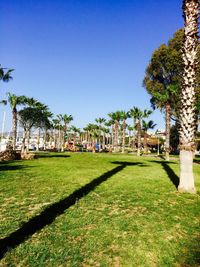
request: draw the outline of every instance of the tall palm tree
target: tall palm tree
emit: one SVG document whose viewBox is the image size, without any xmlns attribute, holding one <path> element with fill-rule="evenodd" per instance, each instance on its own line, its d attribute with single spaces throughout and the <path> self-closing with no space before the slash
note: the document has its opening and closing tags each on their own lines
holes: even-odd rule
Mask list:
<svg viewBox="0 0 200 267">
<path fill-rule="evenodd" d="M 135 128 L 130 125 L 127 125 L 128 132 L 129 138 L 129 149 L 131 145 L 131 133 L 134 129 Z M 130 113 L 129 112 L 129 114 L 130 114 Z"/>
<path fill-rule="evenodd" d="M 135 126 L 137 130 L 137 155 L 140 156 L 141 152 L 141 122 L 143 118 L 147 118 L 151 115 L 152 111 L 147 109 L 146 109 L 143 111 L 140 109 L 136 107 L 134 107 L 135 111 L 136 122 L 136 126 Z"/>
<path fill-rule="evenodd" d="M 181 106 L 180 113 L 180 182 L 178 188 L 179 192 L 186 192 L 195 193 L 195 189 L 193 171 L 193 155 L 195 147 L 194 139 L 196 128 L 195 103 L 195 90 L 196 74 L 195 72 L 197 64 L 197 58 L 198 36 L 198 21 L 200 4 L 199 0 L 183 0 L 183 13 L 185 25 L 184 38 L 184 45 L 183 56 L 184 68 L 182 88 Z"/>
<path fill-rule="evenodd" d="M 59 121 L 56 117 L 55 119 L 52 119 L 52 121 L 54 132 L 54 148 L 58 148 L 58 137 L 57 139 L 58 135 L 57 132 L 59 128 Z"/>
<path fill-rule="evenodd" d="M 153 129 L 155 128 L 156 124 L 153 124 L 155 123 L 151 120 L 147 122 L 144 120 L 142 120 L 142 128 L 144 135 L 144 152 L 146 155 L 147 151 L 147 134 L 148 136 L 147 132 L 148 130 Z"/>
<path fill-rule="evenodd" d="M 132 107 L 134 108 L 131 108 L 129 112 L 130 116 L 130 118 L 133 118 L 133 131 L 136 130 L 136 124 L 138 113 L 138 108 L 136 107 Z M 133 132 L 133 138 L 132 143 L 133 149 L 134 151 L 136 147 L 134 134 Z"/>
<path fill-rule="evenodd" d="M 109 127 L 107 128 L 110 129 L 110 135 L 109 146 L 110 144 L 113 148 L 114 144 L 114 140 L 115 132 L 115 126 L 114 128 L 115 121 L 112 119 L 108 120 L 105 124 L 105 126 Z"/>
<path fill-rule="evenodd" d="M 102 123 L 105 123 L 106 121 L 106 119 L 104 118 L 97 118 L 94 120 L 98 123 L 99 129 L 99 149 L 101 149 L 101 137 L 102 127 Z"/>
<path fill-rule="evenodd" d="M 113 121 L 114 119 L 115 124 L 114 122 L 114 145 L 113 143 L 114 152 L 118 152 L 119 131 L 119 124 L 121 116 L 121 112 L 120 111 L 116 111 L 116 112 L 109 113 L 108 115 Z"/>
<path fill-rule="evenodd" d="M 25 95 L 20 96 L 16 96 L 16 95 L 9 92 L 8 94 L 7 92 L 8 97 L 8 101 L 12 110 L 12 123 L 13 139 L 12 143 L 13 147 L 13 150 L 15 150 L 16 146 L 17 128 L 17 106 L 21 105 L 25 105 L 27 101 L 27 97 L 23 96 Z"/>
<path fill-rule="evenodd" d="M 127 123 L 126 125 L 126 121 L 129 117 L 130 119 L 130 113 L 125 111 L 121 111 L 120 114 L 121 112 L 120 117 L 121 122 L 122 120 L 122 153 L 126 152 L 125 151 L 125 145 L 126 131 Z"/>
<path fill-rule="evenodd" d="M 77 126 L 72 125 L 70 128 L 71 130 L 74 134 L 74 145 L 75 145 L 77 137 L 77 133 L 80 133 L 80 128 L 75 127 Z"/>
</svg>

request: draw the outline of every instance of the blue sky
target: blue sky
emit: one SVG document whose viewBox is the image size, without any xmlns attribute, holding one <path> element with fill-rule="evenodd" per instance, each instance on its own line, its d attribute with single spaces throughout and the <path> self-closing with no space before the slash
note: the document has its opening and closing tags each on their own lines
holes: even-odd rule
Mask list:
<svg viewBox="0 0 200 267">
<path fill-rule="evenodd" d="M 118 110 L 128 110 L 135 105 L 143 109 L 150 107 L 149 101 L 150 97 L 142 86 L 142 82 L 146 67 L 153 51 L 161 44 L 167 42 L 174 32 L 183 26 L 182 12 L 181 8 L 182 4 L 181 0 L 80 0 L 0 0 L 0 30 L 1 34 L 0 51 L 0 62 L 4 67 L 14 68 L 13 80 L 7 84 L 0 82 L 0 98 L 5 98 L 5 93 L 9 91 L 19 95 L 23 94 L 35 98 L 48 105 L 54 114 L 72 114 L 74 118 L 73 124 L 79 127 L 84 127 L 87 123 L 92 122 L 98 117 L 105 117 L 110 112 Z M 163 114 L 157 111 L 152 117 L 158 128 L 164 128 Z M 5 108 L 9 114 L 9 108 L 0 106 L 0 121 Z M 11 123 L 7 122 L 7 128 L 10 128 Z"/>
</svg>

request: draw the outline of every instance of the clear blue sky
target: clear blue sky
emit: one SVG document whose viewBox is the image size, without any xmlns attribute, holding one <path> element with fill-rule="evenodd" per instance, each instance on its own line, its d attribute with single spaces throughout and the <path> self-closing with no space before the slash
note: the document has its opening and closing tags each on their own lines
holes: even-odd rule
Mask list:
<svg viewBox="0 0 200 267">
<path fill-rule="evenodd" d="M 176 30 L 183 26 L 182 11 L 182 0 L 55 0 L 0 0 L 0 30 L 1 34 L 0 51 L 0 62 L 4 67 L 14 68 L 13 80 L 7 84 L 0 82 L 0 98 L 5 98 L 5 92 L 10 91 L 18 95 L 23 94 L 35 98 L 49 106 L 51 111 L 56 114 L 71 114 L 75 117 L 73 124 L 79 127 L 84 126 L 98 117 L 104 117 L 110 112 L 118 110 L 127 110 L 134 106 L 142 108 L 150 107 L 149 101 L 150 97 L 142 86 L 145 69 L 153 51 L 162 43 L 166 43 Z M 157 124 L 159 129 L 164 127 L 163 115 L 156 111 L 152 117 Z M 0 117 L 2 117 L 2 112 L 5 108 L 0 106 Z"/>
</svg>

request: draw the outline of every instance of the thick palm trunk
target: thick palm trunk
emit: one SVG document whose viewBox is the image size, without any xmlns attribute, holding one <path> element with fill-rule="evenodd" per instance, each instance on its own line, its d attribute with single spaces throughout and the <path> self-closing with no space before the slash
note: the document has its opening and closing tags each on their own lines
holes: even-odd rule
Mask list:
<svg viewBox="0 0 200 267">
<path fill-rule="evenodd" d="M 197 58 L 198 32 L 198 21 L 199 11 L 200 5 L 199 0 L 184 0 L 183 5 L 184 16 L 185 22 L 185 32 L 183 60 L 184 64 L 184 68 L 182 90 L 181 104 L 180 115 L 180 182 L 178 188 L 179 192 L 186 192 L 195 193 L 194 179 L 193 172 L 193 153 L 195 148 L 195 144 L 194 139 L 196 127 L 195 104 L 195 86 L 196 76 L 195 71 L 197 63 Z"/>
<path fill-rule="evenodd" d="M 147 154 L 147 132 L 144 132 L 144 154 Z"/>
<path fill-rule="evenodd" d="M 17 149 L 16 148 L 17 131 L 17 111 L 15 107 L 12 111 L 12 122 L 13 138 L 13 150 Z"/>
<path fill-rule="evenodd" d="M 169 103 L 167 102 L 165 106 L 165 110 L 166 114 L 165 115 L 165 125 L 166 129 L 165 130 L 166 134 L 165 147 L 165 158 L 168 162 L 169 161 L 170 145 L 170 116 L 171 108 Z"/>
</svg>

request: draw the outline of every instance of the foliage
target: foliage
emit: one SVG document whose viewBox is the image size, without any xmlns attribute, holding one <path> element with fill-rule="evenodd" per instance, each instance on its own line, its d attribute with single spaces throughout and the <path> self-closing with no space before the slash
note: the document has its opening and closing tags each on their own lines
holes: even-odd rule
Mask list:
<svg viewBox="0 0 200 267">
<path fill-rule="evenodd" d="M 11 69 L 3 68 L 1 64 L 0 65 L 0 81 L 2 80 L 4 82 L 10 82 L 8 81 L 12 80 L 12 76 L 11 75 L 14 70 L 15 69 Z"/>
<path fill-rule="evenodd" d="M 183 66 L 182 51 L 183 47 L 184 33 L 183 28 L 174 33 L 174 37 L 169 40 L 167 45 L 163 44 L 157 49 L 153 53 L 150 62 L 147 67 L 145 76 L 143 82 L 143 84 L 147 91 L 151 96 L 151 100 L 152 106 L 162 109 L 167 101 L 170 105 L 175 115 L 178 116 L 178 111 L 180 103 L 180 92 L 182 83 L 183 73 Z M 196 107 L 199 113 L 200 111 L 200 47 L 199 45 L 198 56 L 197 76 L 197 82 L 196 93 L 197 97 L 196 102 Z"/>
<path fill-rule="evenodd" d="M 19 121 L 21 125 L 24 129 L 26 131 L 30 130 L 33 126 L 36 127 L 42 127 L 46 122 L 47 124 L 47 119 L 48 119 L 45 113 L 40 109 L 36 107 L 25 107 L 25 108 L 19 111 L 18 114 Z"/>
</svg>

